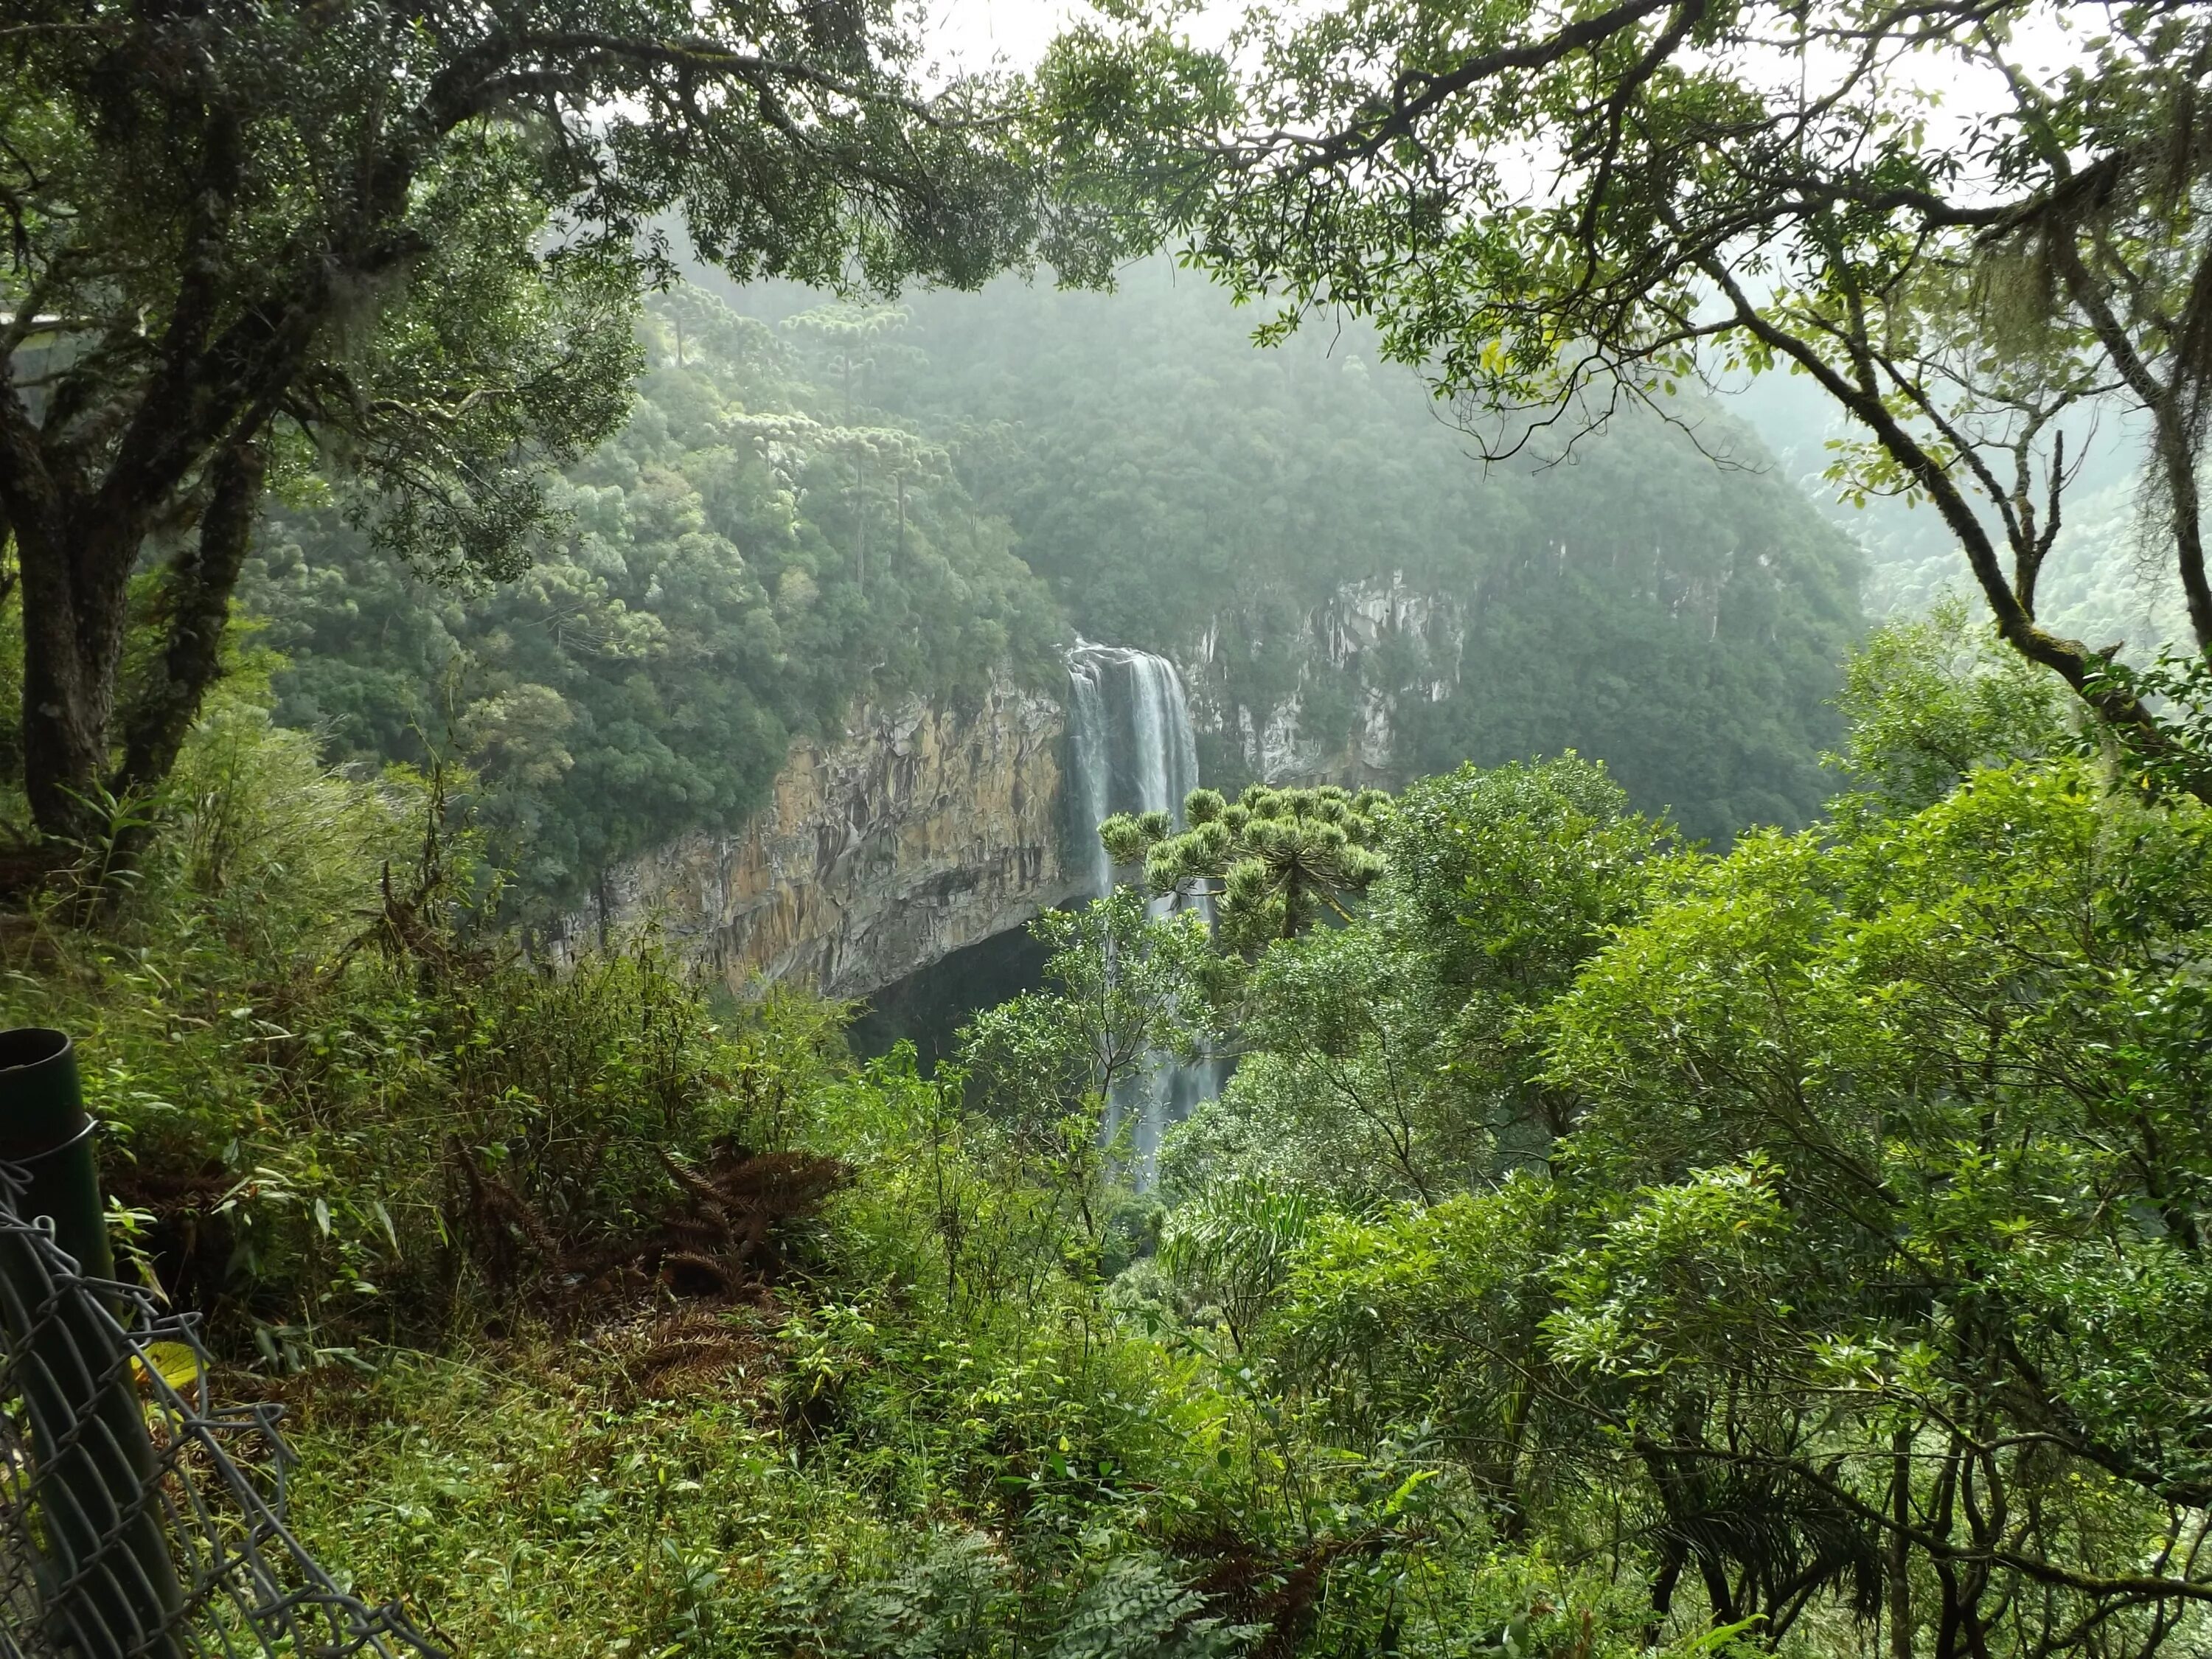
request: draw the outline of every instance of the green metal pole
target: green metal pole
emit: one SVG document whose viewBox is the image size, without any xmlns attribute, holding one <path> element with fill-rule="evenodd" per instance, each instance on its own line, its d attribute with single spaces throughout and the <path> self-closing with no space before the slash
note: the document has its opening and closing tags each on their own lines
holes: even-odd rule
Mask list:
<svg viewBox="0 0 2212 1659">
<path fill-rule="evenodd" d="M 46 1255 L 19 1234 L 0 1232 L 0 1322 L 8 1332 L 9 1367 L 30 1423 L 31 1498 L 43 1519 L 46 1607 L 53 1637 L 83 1659 L 180 1659 L 184 1596 L 165 1535 L 155 1456 L 128 1351 L 107 1309 L 79 1285 L 56 1283 Z M 55 1243 L 88 1278 L 114 1277 L 88 1119 L 70 1038 L 59 1031 L 27 1027 L 0 1032 L 0 1158 L 23 1170 L 28 1181 L 15 1201 L 20 1219 L 48 1218 Z"/>
</svg>

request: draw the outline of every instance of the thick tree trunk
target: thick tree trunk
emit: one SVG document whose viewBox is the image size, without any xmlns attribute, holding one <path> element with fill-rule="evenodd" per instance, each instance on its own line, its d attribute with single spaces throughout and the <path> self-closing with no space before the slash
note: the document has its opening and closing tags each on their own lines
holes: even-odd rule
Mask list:
<svg viewBox="0 0 2212 1659">
<path fill-rule="evenodd" d="M 220 650 L 230 601 L 258 514 L 264 466 L 258 449 L 241 446 L 218 459 L 211 498 L 194 540 L 162 575 L 155 621 L 167 636 L 119 721 L 116 704 L 127 632 L 129 575 L 142 538 L 112 525 L 76 533 L 67 514 L 35 524 L 15 523 L 23 606 L 24 653 L 21 748 L 25 792 L 36 830 L 57 843 L 84 842 L 107 832 L 110 802 L 157 786 L 168 773 L 221 666 Z"/>
<path fill-rule="evenodd" d="M 179 551 L 162 576 L 153 623 L 167 635 L 161 653 L 149 667 L 146 682 L 136 688 L 124 721 L 122 762 L 112 787 L 119 796 L 155 787 L 171 772 L 208 690 L 221 675 L 221 649 L 233 594 L 258 519 L 265 471 L 265 456 L 257 444 L 241 441 L 223 451 L 212 465 L 210 498 L 192 544 Z"/>
<path fill-rule="evenodd" d="M 58 848 L 105 837 L 111 827 L 111 803 L 155 787 L 167 776 L 221 666 L 221 646 L 231 599 L 258 513 L 265 471 L 263 447 L 249 437 L 235 437 L 209 461 L 198 531 L 161 575 L 151 623 L 165 637 L 125 709 L 117 708 L 130 619 L 130 578 L 151 524 L 145 510 L 115 505 L 115 479 L 97 491 L 69 489 L 25 426 L 0 431 L 0 444 L 12 440 L 0 480 L 17 554 L 24 635 L 21 759 L 25 792 L 35 829 Z"/>
<path fill-rule="evenodd" d="M 1661 1563 L 1650 1593 L 1650 1619 L 1644 1630 L 1644 1644 L 1648 1649 L 1659 1647 L 1687 1552 L 1678 1538 L 1669 1536 L 1663 1545 Z"/>
<path fill-rule="evenodd" d="M 22 743 L 25 791 L 34 823 L 42 835 L 66 842 L 85 840 L 103 827 L 106 816 L 99 799 L 108 780 L 111 720 L 125 641 L 129 571 L 141 538 L 137 527 L 95 518 L 96 509 L 70 512 L 56 500 L 46 511 L 14 516 L 22 593 L 24 641 Z"/>
</svg>

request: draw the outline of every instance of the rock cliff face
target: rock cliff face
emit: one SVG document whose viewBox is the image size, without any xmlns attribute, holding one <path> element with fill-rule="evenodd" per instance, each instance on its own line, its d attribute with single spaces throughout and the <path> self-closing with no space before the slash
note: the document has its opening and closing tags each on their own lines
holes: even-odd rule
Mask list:
<svg viewBox="0 0 2212 1659">
<path fill-rule="evenodd" d="M 743 994 L 758 976 L 807 984 L 831 996 L 861 996 L 962 948 L 1008 930 L 1068 896 L 1085 878 L 1064 869 L 1061 769 L 1065 714 L 1055 702 L 1001 683 L 975 708 L 863 711 L 836 743 L 796 743 L 775 781 L 773 799 L 748 824 L 726 834 L 694 833 L 610 875 L 596 908 L 572 923 L 572 933 L 622 929 L 651 918 L 672 942 Z"/>
<path fill-rule="evenodd" d="M 1344 584 L 1327 603 L 1302 615 L 1287 638 L 1270 642 L 1290 664 L 1288 684 L 1269 687 L 1255 705 L 1240 692 L 1233 652 L 1218 624 L 1200 639 L 1195 661 L 1187 670 L 1193 686 L 1194 711 L 1218 768 L 1273 784 L 1328 782 L 1397 787 L 1406 781 L 1404 759 L 1397 754 L 1397 717 L 1408 701 L 1440 702 L 1450 695 L 1459 681 L 1467 630 L 1458 600 L 1413 587 L 1401 573 L 1385 579 Z"/>
<path fill-rule="evenodd" d="M 975 708 L 916 705 L 860 713 L 836 741 L 794 743 L 766 805 L 746 824 L 690 834 L 608 874 L 592 908 L 572 919 L 553 950 L 653 921 L 670 943 L 744 995 L 760 978 L 804 984 L 835 997 L 866 997 L 962 950 L 1008 933 L 1048 907 L 1091 891 L 1098 878 L 1095 837 L 1072 822 L 1132 804 L 1134 771 L 1094 755 L 1091 778 L 1069 798 L 1067 714 L 1060 702 L 1000 681 Z M 1257 706 L 1234 694 L 1226 642 L 1210 632 L 1190 663 L 1191 714 L 1214 755 L 1205 778 L 1236 788 L 1243 777 L 1285 781 L 1397 782 L 1393 718 L 1406 701 L 1446 696 L 1457 673 L 1462 632 L 1455 606 L 1394 580 L 1349 586 L 1298 620 L 1286 653 L 1296 665 L 1288 681 Z M 1146 703 L 1119 678 L 1094 723 L 1137 739 Z M 1158 663 L 1145 653 L 1092 646 L 1091 653 Z"/>
</svg>

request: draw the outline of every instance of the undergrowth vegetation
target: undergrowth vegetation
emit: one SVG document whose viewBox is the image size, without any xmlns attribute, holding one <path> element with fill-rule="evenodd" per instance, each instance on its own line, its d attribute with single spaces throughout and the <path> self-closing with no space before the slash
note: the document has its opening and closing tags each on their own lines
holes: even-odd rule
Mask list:
<svg viewBox="0 0 2212 1659">
<path fill-rule="evenodd" d="M 1950 615 L 1885 635 L 1852 678 L 1844 791 L 1829 823 L 1698 852 L 1577 757 L 1453 774 L 1360 805 L 1375 866 L 1334 916 L 1231 941 L 1132 890 L 1043 922 L 1049 983 L 974 1022 L 952 1062 L 849 1060 L 839 1008 L 785 994 L 733 1004 L 646 937 L 546 963 L 508 943 L 462 775 L 334 773 L 245 696 L 203 720 L 129 878 L 85 864 L 5 934 L 7 1018 L 77 1033 L 102 1124 L 118 1233 L 135 1268 L 203 1314 L 235 1389 L 284 1400 L 302 1453 L 294 1513 L 316 1550 L 363 1588 L 401 1595 L 460 1650 L 548 1658 L 696 1655 L 1127 1656 L 1393 1653 L 1559 1659 L 1717 1652 L 2142 1655 L 2202 1644 L 2212 1285 L 2200 1261 L 2206 1186 L 2206 813 L 2112 791 L 2063 720 Z M 1208 1051 L 1237 1060 L 1229 1090 L 1169 1138 L 1156 1190 L 1138 1193 L 1110 1103 L 1133 1070 Z M 1243 808 L 1319 813 L 1295 792 Z"/>
<path fill-rule="evenodd" d="M 307 736 L 274 726 L 253 702 L 227 698 L 203 721 L 168 789 L 142 812 L 161 832 L 126 873 L 111 873 L 96 846 L 70 879 L 6 927 L 6 1012 L 10 1023 L 54 1024 L 76 1036 L 107 1134 L 106 1165 L 119 1224 L 141 1269 L 207 1312 L 215 1331 L 296 1366 L 368 1340 L 435 1340 L 484 1299 L 522 1296 L 543 1306 L 629 1265 L 653 1268 L 682 1243 L 662 1235 L 684 1180 L 711 1183 L 757 1116 L 770 1126 L 838 1045 L 836 1023 L 820 1012 L 769 1002 L 727 1030 L 650 939 L 561 965 L 529 962 L 485 922 L 501 886 L 468 825 L 470 779 L 395 768 L 368 778 L 328 769 Z M 705 1257 L 737 1243 L 700 1238 Z"/>
</svg>

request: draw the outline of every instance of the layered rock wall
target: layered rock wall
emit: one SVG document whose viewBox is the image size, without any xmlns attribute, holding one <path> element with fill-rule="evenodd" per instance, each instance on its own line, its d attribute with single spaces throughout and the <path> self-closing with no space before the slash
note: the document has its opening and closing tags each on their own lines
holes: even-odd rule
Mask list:
<svg viewBox="0 0 2212 1659">
<path fill-rule="evenodd" d="M 1067 896 L 1084 878 L 1063 869 L 1061 783 L 1064 713 L 1055 702 L 1002 682 L 969 710 L 925 707 L 861 713 L 836 743 L 798 742 L 775 781 L 773 800 L 744 826 L 728 833 L 695 832 L 609 875 L 596 908 L 572 924 L 571 933 L 623 930 L 650 920 L 672 944 L 744 994 L 760 978 L 805 983 L 831 996 L 861 996 L 961 948 L 1009 930 Z"/>
<path fill-rule="evenodd" d="M 611 938 L 650 921 L 679 950 L 744 994 L 762 979 L 803 983 L 834 997 L 862 997 L 1091 890 L 1096 862 L 1089 834 L 1071 835 L 1064 776 L 1066 713 L 1058 702 L 1000 681 L 976 707 L 862 711 L 836 741 L 794 743 L 765 806 L 744 825 L 690 833 L 607 874 L 592 908 L 570 921 L 555 955 L 595 934 Z M 1296 689 L 1274 706 L 1257 710 L 1235 697 L 1220 638 L 1209 632 L 1184 672 L 1192 678 L 1194 716 L 1227 744 L 1247 774 L 1276 782 L 1398 783 L 1393 717 L 1403 699 L 1444 697 L 1457 678 L 1463 633 L 1456 607 L 1395 577 L 1347 586 L 1300 621 Z M 1324 722 L 1309 705 L 1331 693 L 1340 707 Z"/>
<path fill-rule="evenodd" d="M 1225 743 L 1250 776 L 1272 784 L 1334 783 L 1395 787 L 1406 781 L 1404 760 L 1397 752 L 1396 716 L 1408 700 L 1438 702 L 1450 696 L 1459 683 L 1467 631 L 1460 600 L 1413 586 L 1402 574 L 1345 584 L 1324 604 L 1303 615 L 1289 647 L 1297 665 L 1295 690 L 1258 709 L 1240 696 L 1218 621 L 1200 640 L 1191 674 L 1195 713 L 1204 731 Z M 1324 701 L 1338 705 L 1321 719 L 1315 705 Z"/>
</svg>

